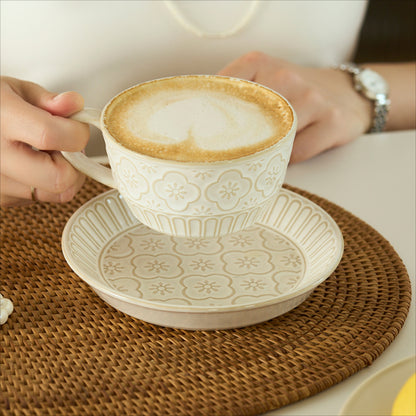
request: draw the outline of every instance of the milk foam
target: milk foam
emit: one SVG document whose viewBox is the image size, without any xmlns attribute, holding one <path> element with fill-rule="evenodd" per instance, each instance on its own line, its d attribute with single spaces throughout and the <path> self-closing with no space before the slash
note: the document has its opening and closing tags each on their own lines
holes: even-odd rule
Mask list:
<svg viewBox="0 0 416 416">
<path fill-rule="evenodd" d="M 259 105 L 222 92 L 206 90 L 197 91 L 193 90 L 184 90 L 180 91 L 160 91 L 143 101 L 132 104 L 126 115 L 126 127 L 132 135 L 141 138 L 160 144 L 175 144 L 192 139 L 199 149 L 215 151 L 229 150 L 252 145 L 260 142 L 272 136 L 275 131 L 274 123 L 265 115 L 263 110 Z"/>
<path fill-rule="evenodd" d="M 161 79 L 142 84 L 125 91 L 113 99 L 105 110 L 104 122 L 109 132 L 116 141 L 133 151 L 157 158 L 194 162 L 211 162 L 239 158 L 265 149 L 274 144 L 287 135 L 293 124 L 294 115 L 289 105 L 282 97 L 268 89 L 247 81 L 211 76 L 184 76 Z"/>
</svg>

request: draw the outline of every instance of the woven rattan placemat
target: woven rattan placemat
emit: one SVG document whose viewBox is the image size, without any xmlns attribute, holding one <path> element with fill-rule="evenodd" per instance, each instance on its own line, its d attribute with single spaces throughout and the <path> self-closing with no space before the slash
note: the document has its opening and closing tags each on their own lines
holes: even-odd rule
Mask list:
<svg viewBox="0 0 416 416">
<path fill-rule="evenodd" d="M 303 191 L 291 188 L 323 207 L 339 224 L 345 238 L 345 254 L 337 270 L 300 306 L 288 313 L 265 323 L 240 329 L 213 332 L 176 330 L 148 324 L 117 311 L 103 302 L 67 265 L 61 252 L 60 240 L 64 225 L 73 212 L 90 198 L 106 189 L 89 180 L 74 201 L 64 205 L 43 204 L 2 210 L 1 277 L 1 294 L 13 301 L 15 310 L 6 324 L 0 328 L 1 340 L 0 404 L 3 415 L 210 415 L 257 415 L 313 395 L 339 382 L 372 363 L 394 339 L 405 321 L 410 303 L 410 283 L 405 267 L 391 245 L 378 233 L 364 222 L 332 203 Z"/>
</svg>

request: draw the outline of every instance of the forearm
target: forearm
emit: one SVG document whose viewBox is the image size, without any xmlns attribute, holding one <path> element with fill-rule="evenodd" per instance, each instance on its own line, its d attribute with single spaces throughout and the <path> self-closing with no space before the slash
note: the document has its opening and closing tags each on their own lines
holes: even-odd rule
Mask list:
<svg viewBox="0 0 416 416">
<path fill-rule="evenodd" d="M 397 130 L 412 129 L 416 128 L 416 62 L 410 62 L 408 63 L 384 63 L 364 64 L 363 66 L 374 70 L 384 77 L 390 86 L 390 92 L 391 106 L 386 125 L 386 130 Z"/>
</svg>

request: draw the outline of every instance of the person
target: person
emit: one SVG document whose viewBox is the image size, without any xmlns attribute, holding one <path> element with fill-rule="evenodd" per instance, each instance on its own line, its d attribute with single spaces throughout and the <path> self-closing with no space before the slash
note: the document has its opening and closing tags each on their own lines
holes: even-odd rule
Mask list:
<svg viewBox="0 0 416 416">
<path fill-rule="evenodd" d="M 366 9 L 366 1 L 292 1 L 220 1 L 177 2 L 163 1 L 11 2 L 2 2 L 1 153 L 1 204 L 5 206 L 29 203 L 36 201 L 63 202 L 71 200 L 81 187 L 85 178 L 60 155 L 61 150 L 94 152 L 93 143 L 88 126 L 67 118 L 83 108 L 85 101 L 90 106 L 101 106 L 122 89 L 145 80 L 186 73 L 215 73 L 252 80 L 276 90 L 290 101 L 298 116 L 298 128 L 291 159 L 293 163 L 305 160 L 333 147 L 342 145 L 369 131 L 373 117 L 372 103 L 353 88 L 351 75 L 332 66 L 351 59 Z M 386 79 L 390 87 L 391 105 L 385 129 L 415 128 L 414 80 L 415 63 L 369 64 L 364 67 L 372 68 Z"/>
</svg>

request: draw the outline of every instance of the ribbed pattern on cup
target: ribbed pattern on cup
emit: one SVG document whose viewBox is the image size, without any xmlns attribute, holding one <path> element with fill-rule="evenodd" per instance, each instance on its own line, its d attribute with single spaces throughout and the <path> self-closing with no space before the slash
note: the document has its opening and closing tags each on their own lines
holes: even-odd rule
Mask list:
<svg viewBox="0 0 416 416">
<path fill-rule="evenodd" d="M 246 229 L 257 221 L 260 217 L 263 211 L 264 207 L 257 207 L 235 214 L 226 214 L 222 215 L 198 217 L 190 216 L 188 217 L 180 215 L 158 213 L 154 211 L 143 209 L 137 206 L 130 204 L 126 201 L 134 216 L 140 221 L 151 228 L 161 232 L 179 237 L 199 237 L 210 238 L 228 234 Z"/>
</svg>

